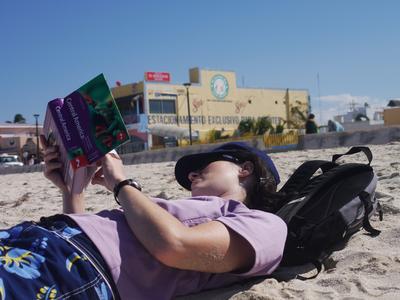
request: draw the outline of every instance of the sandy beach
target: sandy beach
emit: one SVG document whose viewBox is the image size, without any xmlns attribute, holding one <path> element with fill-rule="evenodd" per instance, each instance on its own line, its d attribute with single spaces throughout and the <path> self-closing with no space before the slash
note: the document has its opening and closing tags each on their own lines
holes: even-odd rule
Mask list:
<svg viewBox="0 0 400 300">
<path fill-rule="evenodd" d="M 204 292 L 200 294 L 179 298 L 188 300 L 201 299 L 365 299 L 400 299 L 400 222 L 399 218 L 400 212 L 400 142 L 393 142 L 383 145 L 370 145 L 374 157 L 372 165 L 379 179 L 376 195 L 383 207 L 384 219 L 381 223 L 376 216 L 372 221 L 373 226 L 383 231 L 378 237 L 370 238 L 365 231 L 360 231 L 350 241 L 347 247 L 334 253 L 331 257 L 326 269 L 316 278 L 306 281 L 297 280 L 279 281 L 275 278 L 259 279 L 222 289 Z M 40 172 L 20 174 L 0 175 L 0 228 L 5 228 L 26 220 L 38 220 L 40 216 L 61 213 L 61 197 L 58 190 L 47 181 Z M 127 166 L 127 174 L 141 182 L 146 194 L 173 200 L 190 194 L 174 181 L 174 162 L 162 162 Z M 282 182 L 304 161 L 312 159 L 330 159 L 332 154 L 346 152 L 348 148 L 334 148 L 319 150 L 295 151 L 271 154 L 281 176 Z M 97 186 L 89 186 L 87 190 L 86 205 L 87 211 L 95 213 L 101 210 L 117 207 L 112 194 Z M 364 157 L 360 156 L 361 161 L 366 162 Z"/>
</svg>

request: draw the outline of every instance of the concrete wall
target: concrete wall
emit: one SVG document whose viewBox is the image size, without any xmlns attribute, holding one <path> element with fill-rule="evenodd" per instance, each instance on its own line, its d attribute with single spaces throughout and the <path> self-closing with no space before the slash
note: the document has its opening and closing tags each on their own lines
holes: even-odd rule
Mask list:
<svg viewBox="0 0 400 300">
<path fill-rule="evenodd" d="M 386 127 L 363 131 L 343 132 L 334 133 L 314 134 L 304 135 L 299 137 L 298 150 L 309 149 L 316 149 L 358 145 L 371 144 L 384 144 L 393 141 L 400 141 L 400 126 L 390 126 Z"/>
<path fill-rule="evenodd" d="M 177 161 L 181 156 L 197 153 L 210 151 L 212 149 L 225 143 L 217 143 L 211 144 L 196 145 L 184 147 L 167 148 L 163 149 L 148 151 L 133 153 L 129 154 L 125 154 L 121 156 L 123 160 L 124 164 L 134 164 L 156 162 L 173 161 Z M 259 149 L 265 150 L 265 145 L 261 138 L 253 138 L 255 139 L 246 142 Z"/>
<path fill-rule="evenodd" d="M 348 147 L 357 145 L 380 144 L 385 144 L 394 141 L 400 141 L 400 126 L 391 126 L 367 131 L 347 132 L 303 135 L 299 137 L 299 142 L 296 149 L 292 144 L 285 148 L 284 146 L 274 149 L 266 149 L 262 139 L 254 139 L 249 142 L 253 146 L 271 153 L 292 150 L 319 149 L 326 148 L 342 147 L 344 146 Z M 159 162 L 170 161 L 175 161 L 185 155 L 208 151 L 220 144 L 210 144 L 208 145 L 195 145 L 182 148 L 170 148 L 126 154 L 121 156 L 123 160 L 124 164 L 133 164 Z M 0 174 L 21 173 L 43 171 L 43 165 L 35 165 L 32 166 L 0 168 Z"/>
<path fill-rule="evenodd" d="M 25 173 L 40 172 L 42 172 L 44 168 L 44 165 L 40 164 L 36 164 L 38 165 L 26 166 L 16 166 L 4 167 L 0 167 L 0 175 L 5 174 Z"/>
<path fill-rule="evenodd" d="M 181 157 L 185 155 L 208 151 L 216 147 L 221 144 L 204 144 L 202 145 L 197 145 L 189 146 L 181 148 L 179 147 L 169 148 L 125 154 L 121 155 L 124 164 L 129 165 L 133 164 L 150 163 L 156 162 L 175 161 Z M 4 168 L 0 168 L 0 174 L 26 173 L 33 172 L 39 172 L 43 171 L 44 165 L 40 164 L 41 165 L 24 166 L 22 167 L 12 166 Z M 265 149 L 262 139 L 255 139 L 251 141 L 245 141 L 253 146 L 263 150 Z"/>
<path fill-rule="evenodd" d="M 344 127 L 344 131 L 348 132 L 351 131 L 364 131 L 368 130 L 375 129 L 383 128 L 384 126 L 383 121 L 382 124 L 372 124 L 372 122 L 370 121 L 357 121 L 359 122 L 355 122 L 343 123 L 342 126 Z"/>
</svg>

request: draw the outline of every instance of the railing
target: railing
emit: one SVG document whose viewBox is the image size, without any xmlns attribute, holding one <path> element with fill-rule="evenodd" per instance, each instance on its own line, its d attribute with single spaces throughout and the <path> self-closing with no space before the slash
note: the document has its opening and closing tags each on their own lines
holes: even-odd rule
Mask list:
<svg viewBox="0 0 400 300">
<path fill-rule="evenodd" d="M 288 148 L 296 147 L 298 145 L 299 139 L 299 134 L 296 132 L 291 131 L 291 132 L 283 134 L 266 134 L 263 136 L 263 140 L 266 147 L 271 149 Z"/>
<path fill-rule="evenodd" d="M 247 141 L 249 142 L 255 139 L 263 140 L 265 146 L 267 149 L 284 150 L 293 149 L 297 147 L 299 140 L 299 136 L 301 133 L 293 131 L 286 133 L 282 134 L 270 134 L 258 135 L 247 134 L 240 136 L 236 137 L 232 137 L 220 139 L 211 140 L 207 139 L 193 141 L 193 145 L 223 143 L 235 141 Z M 184 147 L 189 146 L 189 141 L 185 139 L 181 139 L 179 143 L 179 147 Z"/>
</svg>

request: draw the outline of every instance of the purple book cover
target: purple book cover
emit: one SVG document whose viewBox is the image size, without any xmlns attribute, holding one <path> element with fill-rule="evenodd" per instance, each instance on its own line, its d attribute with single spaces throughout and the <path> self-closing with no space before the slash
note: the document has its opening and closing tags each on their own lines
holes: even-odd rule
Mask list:
<svg viewBox="0 0 400 300">
<path fill-rule="evenodd" d="M 88 183 L 95 169 L 94 163 L 110 151 L 114 149 L 129 139 L 127 130 L 107 84 L 102 74 L 87 83 L 83 86 L 69 95 L 62 99 L 58 98 L 53 100 L 48 103 L 44 126 L 44 132 L 49 144 L 55 144 L 59 145 L 61 155 L 61 159 L 64 163 L 63 170 L 65 179 L 70 189 L 80 193 Z M 91 174 L 85 174 L 88 170 Z"/>
</svg>

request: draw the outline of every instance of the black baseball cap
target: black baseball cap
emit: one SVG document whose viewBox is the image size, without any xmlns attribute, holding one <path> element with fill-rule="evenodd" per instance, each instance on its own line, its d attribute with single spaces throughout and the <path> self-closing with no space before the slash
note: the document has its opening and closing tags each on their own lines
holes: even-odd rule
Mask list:
<svg viewBox="0 0 400 300">
<path fill-rule="evenodd" d="M 280 178 L 277 170 L 271 158 L 264 152 L 243 142 L 229 142 L 218 147 L 209 152 L 187 155 L 180 158 L 175 165 L 175 176 L 178 183 L 187 190 L 191 190 L 191 182 L 188 177 L 190 172 L 202 169 L 210 163 L 214 161 L 222 160 L 229 161 L 236 163 L 240 163 L 249 160 L 249 156 L 257 156 L 264 162 L 265 166 L 272 174 L 277 185 L 280 183 Z"/>
</svg>

